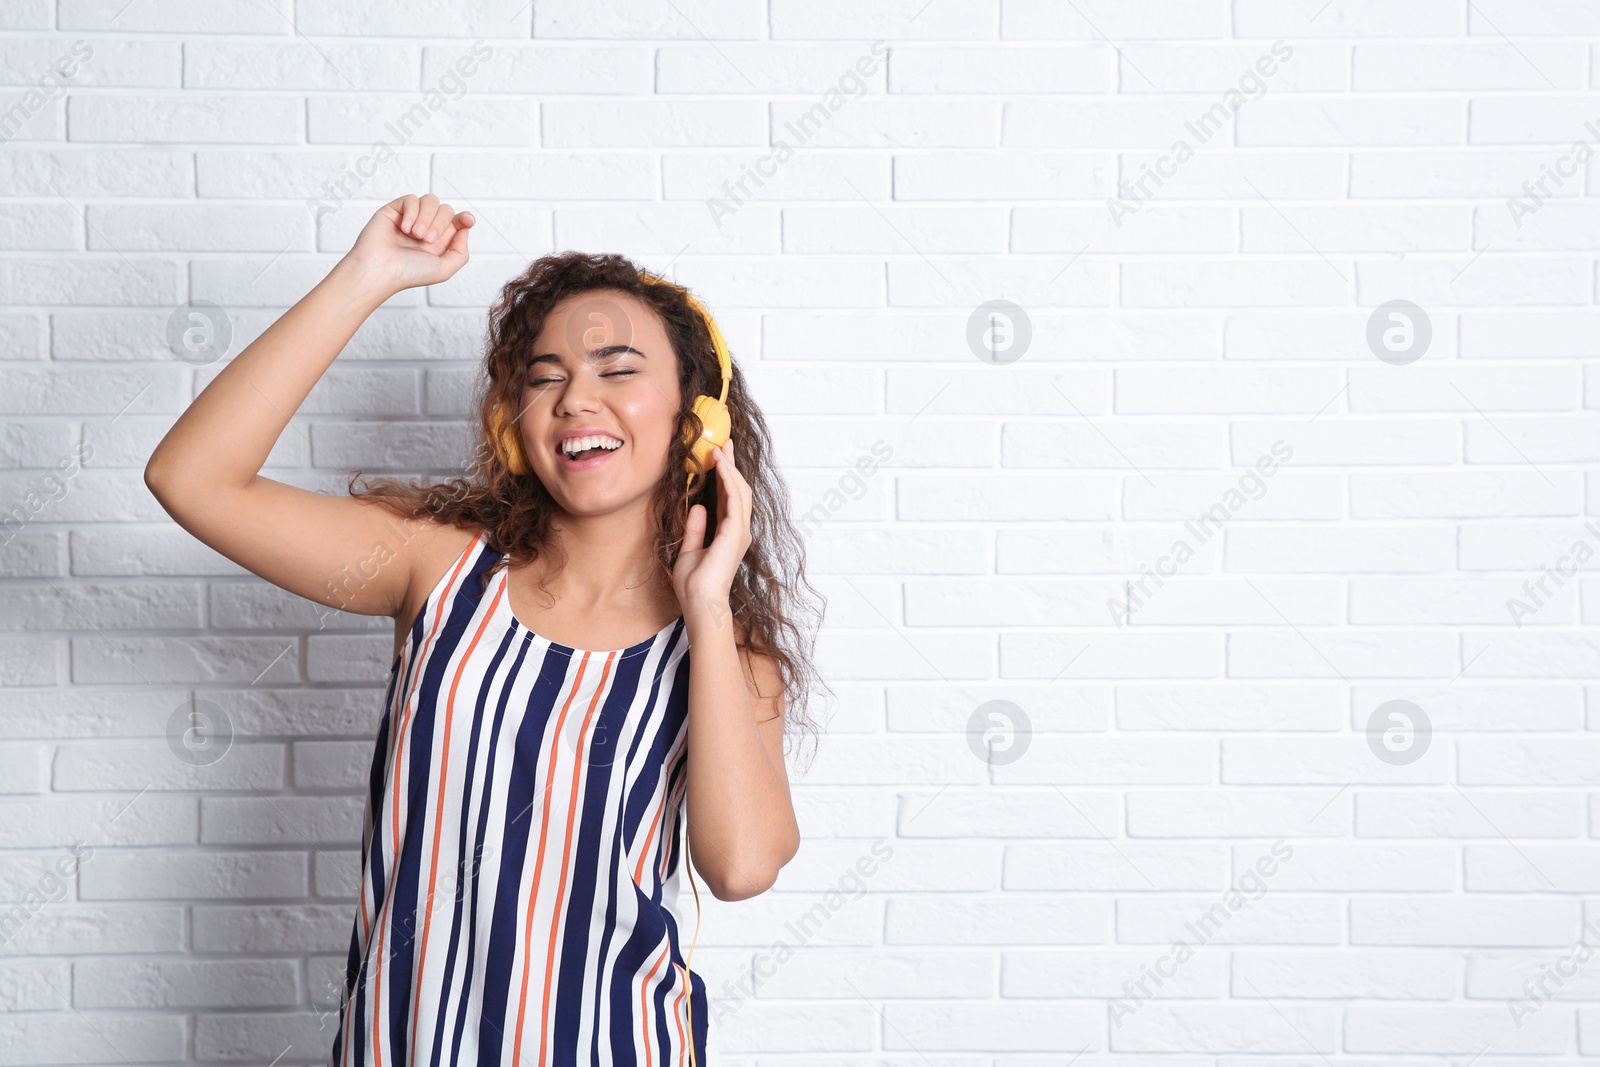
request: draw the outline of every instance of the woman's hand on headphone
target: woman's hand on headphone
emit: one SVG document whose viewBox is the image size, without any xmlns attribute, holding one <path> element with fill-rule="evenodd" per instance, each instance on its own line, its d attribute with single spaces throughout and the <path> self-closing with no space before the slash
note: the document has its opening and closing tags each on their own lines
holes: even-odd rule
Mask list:
<svg viewBox="0 0 1600 1067">
<path fill-rule="evenodd" d="M 709 546 L 702 547 L 707 526 L 707 508 L 702 504 L 692 505 L 686 520 L 685 538 L 674 567 L 673 584 L 681 608 L 687 616 L 695 607 L 709 607 L 719 618 L 728 611 L 731 587 L 752 540 L 751 528 L 753 495 L 750 485 L 734 463 L 732 441 L 715 449 L 708 477 L 717 477 L 719 513 L 716 532 Z"/>
<path fill-rule="evenodd" d="M 396 290 L 434 284 L 448 279 L 468 261 L 467 233 L 476 220 L 470 212 L 457 213 L 431 193 L 421 195 L 407 194 L 381 207 L 363 229 L 346 257 L 382 278 Z"/>
</svg>

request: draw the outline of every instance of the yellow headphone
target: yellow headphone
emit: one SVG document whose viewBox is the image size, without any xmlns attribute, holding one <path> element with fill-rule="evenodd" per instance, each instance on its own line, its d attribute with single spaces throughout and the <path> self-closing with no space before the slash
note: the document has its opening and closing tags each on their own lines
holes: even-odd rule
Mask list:
<svg viewBox="0 0 1600 1067">
<path fill-rule="evenodd" d="M 696 477 L 711 467 L 711 452 L 731 438 L 731 417 L 727 403 L 732 371 L 731 356 L 722 334 L 713 317 L 693 295 L 663 278 L 641 271 L 640 277 L 648 284 L 674 286 L 705 321 L 717 355 L 721 372 L 721 396 L 700 395 L 695 398 L 691 410 L 702 419 L 702 431 L 696 439 L 686 419 L 683 436 L 692 453 L 684 462 L 687 475 L 686 490 L 693 486 Z M 508 469 L 515 475 L 525 475 L 532 470 L 517 424 L 505 418 L 503 410 L 497 407 L 491 414 L 491 440 Z M 691 962 L 700 924 L 700 904 L 688 848 L 688 834 L 684 832 L 683 857 L 695 897 L 697 913 L 695 932 L 684 968 L 687 983 L 690 1063 L 697 1067 L 692 1011 L 693 997 Z"/>
<path fill-rule="evenodd" d="M 711 453 L 731 438 L 731 416 L 726 402 L 732 373 L 731 356 L 722 334 L 714 319 L 699 301 L 685 289 L 657 276 L 641 271 L 639 276 L 648 284 L 671 286 L 678 289 L 690 305 L 705 321 L 718 358 L 721 374 L 721 396 L 700 395 L 695 398 L 691 410 L 701 419 L 702 429 L 698 438 L 694 437 L 690 426 L 685 419 L 683 437 L 692 452 L 684 463 L 687 474 L 686 491 L 693 487 L 696 477 L 711 467 Z M 497 408 L 491 414 L 491 438 L 507 468 L 515 475 L 525 475 L 532 470 L 520 433 L 512 420 L 506 418 L 503 410 Z"/>
</svg>

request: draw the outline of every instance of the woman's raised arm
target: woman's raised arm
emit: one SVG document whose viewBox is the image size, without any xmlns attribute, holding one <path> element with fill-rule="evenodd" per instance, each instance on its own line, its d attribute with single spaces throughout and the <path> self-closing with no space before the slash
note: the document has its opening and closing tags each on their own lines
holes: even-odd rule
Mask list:
<svg viewBox="0 0 1600 1067">
<path fill-rule="evenodd" d="M 405 600 L 414 554 L 410 537 L 397 538 L 395 515 L 366 501 L 301 489 L 260 475 L 259 471 L 294 413 L 367 316 L 397 291 L 446 280 L 467 261 L 467 232 L 475 220 L 469 213 L 457 214 L 431 194 L 404 196 L 378 209 L 346 256 L 318 284 L 227 365 L 181 415 L 152 453 L 145 470 L 145 484 L 176 522 L 208 546 L 266 580 L 306 598 L 358 614 L 396 616 Z M 374 551 L 386 546 L 388 550 L 374 567 Z"/>
</svg>

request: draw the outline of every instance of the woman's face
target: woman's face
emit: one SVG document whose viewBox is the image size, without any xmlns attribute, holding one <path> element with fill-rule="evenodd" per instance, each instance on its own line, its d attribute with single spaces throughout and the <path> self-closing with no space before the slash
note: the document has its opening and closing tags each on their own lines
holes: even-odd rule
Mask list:
<svg viewBox="0 0 1600 1067">
<path fill-rule="evenodd" d="M 630 294 L 606 288 L 567 296 L 550 311 L 528 357 L 519 424 L 534 472 L 563 509 L 576 515 L 608 512 L 648 494 L 661 477 L 681 405 L 677 359 L 660 318 L 651 307 Z M 570 460 L 562 446 L 563 439 L 576 436 L 607 439 L 588 445 L 622 443 L 612 451 L 594 448 Z"/>
</svg>

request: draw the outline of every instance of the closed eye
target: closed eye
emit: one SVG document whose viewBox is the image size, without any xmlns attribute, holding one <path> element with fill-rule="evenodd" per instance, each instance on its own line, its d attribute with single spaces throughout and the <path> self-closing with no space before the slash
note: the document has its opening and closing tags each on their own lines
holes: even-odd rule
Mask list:
<svg viewBox="0 0 1600 1067">
<path fill-rule="evenodd" d="M 602 377 L 609 377 L 621 375 L 635 375 L 637 372 L 633 370 L 618 370 L 599 375 Z M 527 385 L 534 386 L 556 381 L 560 379 L 548 377 L 531 380 Z"/>
</svg>

